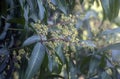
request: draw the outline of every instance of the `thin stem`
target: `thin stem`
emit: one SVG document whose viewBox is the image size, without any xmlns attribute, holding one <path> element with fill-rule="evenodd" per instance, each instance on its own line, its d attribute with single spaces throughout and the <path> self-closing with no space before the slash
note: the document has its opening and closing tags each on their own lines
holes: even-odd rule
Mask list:
<svg viewBox="0 0 120 79">
<path fill-rule="evenodd" d="M 41 42 L 48 42 L 52 41 L 61 40 L 66 42 L 70 42 L 69 41 L 61 38 L 57 39 L 53 38 L 53 39 L 46 40 L 42 40 L 42 38 L 39 42 L 43 43 Z M 24 46 L 13 48 L 7 49 L 9 50 L 13 50 L 22 49 L 28 46 L 29 45 L 25 46 Z"/>
<path fill-rule="evenodd" d="M 20 30 L 18 31 L 23 31 L 23 29 L 18 29 L 12 28 L 8 28 L 8 30 L 12 30 L 16 31 Z"/>
</svg>

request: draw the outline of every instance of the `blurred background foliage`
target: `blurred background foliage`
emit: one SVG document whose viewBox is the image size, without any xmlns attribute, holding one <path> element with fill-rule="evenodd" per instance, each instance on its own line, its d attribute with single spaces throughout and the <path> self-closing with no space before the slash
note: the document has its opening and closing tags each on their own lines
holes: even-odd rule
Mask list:
<svg viewBox="0 0 120 79">
<path fill-rule="evenodd" d="M 120 0 L 1 0 L 0 3 L 0 79 L 120 79 L 120 39 Z"/>
</svg>

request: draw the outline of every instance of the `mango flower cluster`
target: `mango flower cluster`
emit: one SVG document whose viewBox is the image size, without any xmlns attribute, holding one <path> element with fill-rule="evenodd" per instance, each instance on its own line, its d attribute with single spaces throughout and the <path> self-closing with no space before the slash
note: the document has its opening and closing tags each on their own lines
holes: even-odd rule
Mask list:
<svg viewBox="0 0 120 79">
<path fill-rule="evenodd" d="M 43 35 L 46 36 L 48 32 L 48 28 L 45 24 L 41 24 L 41 22 L 39 20 L 38 22 L 34 24 L 34 27 L 36 31 L 39 35 Z"/>
<path fill-rule="evenodd" d="M 76 42 L 80 39 L 77 38 L 78 34 L 78 31 L 75 27 L 76 21 L 76 17 L 72 15 L 66 16 L 63 14 L 61 16 L 60 23 L 58 23 L 53 27 L 57 28 L 53 30 L 52 28 L 51 30 L 52 36 L 54 36 L 58 38 L 63 38 L 67 40 L 68 41 L 72 42 Z"/>
<path fill-rule="evenodd" d="M 60 21 L 58 23 L 51 25 L 51 27 L 48 25 L 42 24 L 39 20 L 38 22 L 34 24 L 34 28 L 36 29 L 37 33 L 46 37 L 49 31 L 50 34 L 51 32 L 51 37 L 55 39 L 64 39 L 70 42 L 78 42 L 79 41 L 78 36 L 78 31 L 76 27 L 75 29 L 75 25 L 77 21 L 77 20 L 75 16 L 70 14 L 70 15 L 67 16 L 63 14 L 61 14 Z"/>
</svg>

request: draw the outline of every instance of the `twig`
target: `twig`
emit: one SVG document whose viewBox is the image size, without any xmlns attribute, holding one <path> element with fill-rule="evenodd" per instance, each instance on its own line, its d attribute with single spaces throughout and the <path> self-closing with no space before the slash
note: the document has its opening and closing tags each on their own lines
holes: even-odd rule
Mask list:
<svg viewBox="0 0 120 79">
<path fill-rule="evenodd" d="M 69 21 L 65 21 L 67 22 L 62 21 L 60 22 L 59 22 L 56 24 L 48 25 L 48 27 L 52 27 L 57 25 L 58 24 L 62 25 L 69 24 L 71 22 Z"/>
<path fill-rule="evenodd" d="M 66 42 L 70 42 L 67 40 L 62 38 L 58 38 L 56 39 L 56 38 L 53 38 L 48 40 L 41 40 L 37 42 L 41 42 L 42 43 L 42 42 L 50 42 L 51 41 L 61 40 Z M 21 46 L 21 47 L 11 48 L 7 50 L 17 50 L 17 49 L 22 49 L 26 47 L 29 46 L 29 45 L 26 45 L 26 46 Z M 31 45 L 31 44 L 30 45 Z"/>
<path fill-rule="evenodd" d="M 23 31 L 23 29 L 18 29 L 12 28 L 8 28 L 8 30 L 12 30 L 16 31 L 20 30 L 18 31 Z"/>
</svg>

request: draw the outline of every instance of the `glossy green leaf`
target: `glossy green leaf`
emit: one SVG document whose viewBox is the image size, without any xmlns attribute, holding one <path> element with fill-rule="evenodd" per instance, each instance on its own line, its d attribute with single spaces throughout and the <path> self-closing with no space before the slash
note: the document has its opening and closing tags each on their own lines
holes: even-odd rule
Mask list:
<svg viewBox="0 0 120 79">
<path fill-rule="evenodd" d="M 101 35 L 109 35 L 113 34 L 120 33 L 120 28 L 114 28 L 116 29 L 106 30 L 101 33 Z"/>
<path fill-rule="evenodd" d="M 28 62 L 27 58 L 24 56 L 21 58 L 20 68 L 19 73 L 19 79 L 24 79 L 25 72 L 27 68 Z"/>
<path fill-rule="evenodd" d="M 40 72 L 38 76 L 39 76 L 38 79 L 46 79 L 46 75 L 49 75 L 50 73 L 48 68 L 48 62 L 50 62 L 48 61 L 48 53 L 46 52 L 43 60 L 43 63 L 41 64 L 41 67 L 40 67 Z M 47 73 L 46 72 L 47 72 Z M 46 73 L 46 74 L 45 74 Z"/>
<path fill-rule="evenodd" d="M 109 76 L 111 75 L 109 75 L 105 72 L 104 71 L 101 75 L 101 79 L 113 79 Z"/>
<path fill-rule="evenodd" d="M 97 18 L 97 13 L 93 10 L 88 11 L 85 15 L 84 20 L 88 20 L 92 17 Z"/>
<path fill-rule="evenodd" d="M 120 49 L 118 50 L 111 50 L 112 61 L 117 64 L 116 65 L 118 64 L 119 66 L 120 64 Z"/>
<path fill-rule="evenodd" d="M 49 67 L 50 72 L 53 72 L 59 74 L 61 72 L 62 66 L 62 65 L 57 62 L 56 59 L 55 55 L 47 57 L 49 58 L 48 69 Z"/>
<path fill-rule="evenodd" d="M 0 34 L 0 40 L 3 40 L 5 37 L 7 33 L 8 32 L 4 31 Z"/>
<path fill-rule="evenodd" d="M 120 16 L 116 17 L 118 18 L 115 18 L 113 22 L 119 26 L 120 28 Z"/>
<path fill-rule="evenodd" d="M 51 1 L 55 6 L 57 3 L 57 1 L 55 0 L 51 0 Z"/>
<path fill-rule="evenodd" d="M 104 18 L 107 18 L 111 21 L 117 17 L 119 12 L 119 10 L 120 4 L 119 6 L 120 1 L 118 0 L 101 0 L 101 2 L 103 9 L 104 14 Z"/>
<path fill-rule="evenodd" d="M 53 64 L 54 62 L 52 56 L 49 55 L 48 57 L 49 61 L 48 66 L 50 72 L 54 71 L 53 70 Z"/>
<path fill-rule="evenodd" d="M 42 0 L 37 0 L 38 5 L 39 9 L 39 14 L 40 20 L 43 20 L 45 12 L 45 9 L 42 3 Z"/>
<path fill-rule="evenodd" d="M 25 78 L 23 79 L 32 79 L 32 77 L 36 74 L 40 67 L 44 58 L 45 52 L 45 48 L 42 44 L 38 42 L 35 46 L 30 57 L 28 64 L 28 66 L 25 73 Z"/>
<path fill-rule="evenodd" d="M 106 18 L 108 16 L 112 17 L 110 15 L 109 2 L 109 0 L 100 0 L 102 5 L 104 14 L 104 18 Z"/>
<path fill-rule="evenodd" d="M 100 67 L 101 68 L 105 68 L 105 67 L 107 63 L 104 55 L 103 55 L 100 60 L 99 68 Z"/>
<path fill-rule="evenodd" d="M 27 4 L 24 8 L 24 17 L 26 22 L 28 22 L 28 18 L 29 10 L 29 6 Z"/>
<path fill-rule="evenodd" d="M 10 26 L 10 24 L 9 23 L 5 23 L 4 29 L 2 33 L 0 35 L 0 40 L 2 40 L 6 37 L 7 31 Z M 11 16 L 7 16 L 6 20 L 11 19 Z"/>
<path fill-rule="evenodd" d="M 24 41 L 23 46 L 26 46 L 34 43 L 40 41 L 40 36 L 38 35 L 34 35 L 28 38 Z"/>
<path fill-rule="evenodd" d="M 59 59 L 63 62 L 61 63 L 65 63 L 65 58 L 64 53 L 62 47 L 63 49 L 63 45 L 62 44 L 58 45 L 58 47 L 56 48 L 56 52 L 59 57 Z"/>
<path fill-rule="evenodd" d="M 9 53 L 8 49 L 6 48 L 1 48 L 0 51 L 0 55 L 8 55 Z"/>
<path fill-rule="evenodd" d="M 1 74 L 4 70 L 6 68 L 9 57 L 7 55 L 4 60 L 3 60 L 1 64 L 0 62 L 0 72 Z"/>
<path fill-rule="evenodd" d="M 108 50 L 112 49 L 111 50 L 113 49 L 118 50 L 120 49 L 120 43 L 114 43 L 116 44 L 112 44 L 102 48 L 99 50 L 98 51 L 98 52 L 102 52 Z"/>
<path fill-rule="evenodd" d="M 69 68 L 70 66 L 70 71 L 71 79 L 77 79 L 76 75 L 77 73 L 76 67 L 73 65 L 74 64 L 70 62 Z"/>
<path fill-rule="evenodd" d="M 90 62 L 92 57 L 91 56 L 87 56 L 83 58 L 80 65 L 81 71 L 81 72 L 85 73 L 85 69 L 88 69 L 89 65 L 89 61 Z"/>
<path fill-rule="evenodd" d="M 99 62 L 98 58 L 94 57 L 93 56 L 90 62 L 89 71 L 90 76 L 91 75 L 95 74 L 97 68 L 99 64 Z"/>
<path fill-rule="evenodd" d="M 66 10 L 67 6 L 66 8 L 66 2 L 65 0 L 63 4 L 61 0 L 57 0 L 58 5 L 57 3 L 59 9 L 65 14 L 67 14 L 67 8 Z"/>
<path fill-rule="evenodd" d="M 33 4 L 34 6 L 33 0 L 26 0 L 29 5 L 31 9 L 31 11 L 34 11 L 34 8 Z"/>
<path fill-rule="evenodd" d="M 119 2 L 120 0 L 109 0 L 110 12 L 112 13 L 110 13 L 112 18 L 110 19 L 113 19 L 117 17 L 119 12 Z"/>
<path fill-rule="evenodd" d="M 23 6 L 25 2 L 25 0 L 18 0 L 20 4 L 22 9 L 23 9 Z"/>
<path fill-rule="evenodd" d="M 117 67 L 113 68 L 111 68 L 113 74 L 112 77 L 114 79 L 119 79 L 119 74 L 117 70 Z"/>
</svg>

